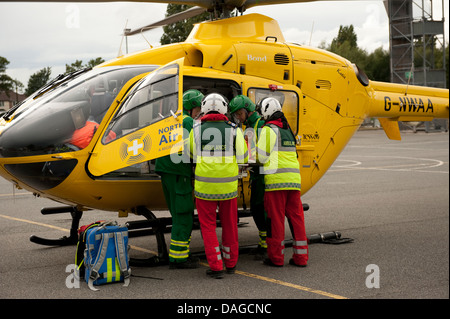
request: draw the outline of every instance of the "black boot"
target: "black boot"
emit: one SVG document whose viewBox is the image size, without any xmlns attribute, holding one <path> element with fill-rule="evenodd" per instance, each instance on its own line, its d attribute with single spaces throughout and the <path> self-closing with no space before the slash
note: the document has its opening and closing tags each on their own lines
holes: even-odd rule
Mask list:
<svg viewBox="0 0 450 319">
<path fill-rule="evenodd" d="M 188 257 L 186 261 L 182 262 L 170 262 L 169 267 L 169 269 L 194 269 L 199 267 L 199 263 L 198 259 L 194 258 Z"/>
<path fill-rule="evenodd" d="M 206 271 L 206 274 L 211 277 L 217 279 L 222 279 L 224 276 L 224 271 L 222 270 L 218 271 L 214 271 L 210 269 Z"/>
</svg>

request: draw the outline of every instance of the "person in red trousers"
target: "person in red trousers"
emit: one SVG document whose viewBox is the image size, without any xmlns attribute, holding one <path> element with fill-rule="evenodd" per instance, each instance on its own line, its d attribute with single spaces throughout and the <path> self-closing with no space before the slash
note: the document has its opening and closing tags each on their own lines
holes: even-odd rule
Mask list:
<svg viewBox="0 0 450 319">
<path fill-rule="evenodd" d="M 293 247 L 293 256 L 289 263 L 296 266 L 306 267 L 308 259 L 308 248 L 305 228 L 303 207 L 300 194 L 301 186 L 300 166 L 297 157 L 295 138 L 282 111 L 280 103 L 274 98 L 265 98 L 258 105 L 258 109 L 265 121 L 257 145 L 257 151 L 258 161 L 263 165 L 261 169 L 264 176 L 265 185 L 264 206 L 267 212 L 268 229 L 267 234 L 267 252 L 268 258 L 263 261 L 265 265 L 282 267 L 284 262 L 285 217 L 289 221 L 294 238 Z"/>
<path fill-rule="evenodd" d="M 201 119 L 200 123 L 195 125 L 190 135 L 190 146 L 195 166 L 195 177 L 194 192 L 196 199 L 196 204 L 207 260 L 210 267 L 206 274 L 217 279 L 223 278 L 223 262 L 225 265 L 228 273 L 234 273 L 239 253 L 237 221 L 238 223 L 237 206 L 238 184 L 239 169 L 237 164 L 248 162 L 248 155 L 247 146 L 242 131 L 225 116 L 228 111 L 228 104 L 225 98 L 219 94 L 214 93 L 206 96 L 202 101 L 201 112 L 205 114 Z M 220 249 L 219 242 L 216 234 L 217 206 L 219 210 L 219 216 L 222 228 L 222 249 Z"/>
</svg>

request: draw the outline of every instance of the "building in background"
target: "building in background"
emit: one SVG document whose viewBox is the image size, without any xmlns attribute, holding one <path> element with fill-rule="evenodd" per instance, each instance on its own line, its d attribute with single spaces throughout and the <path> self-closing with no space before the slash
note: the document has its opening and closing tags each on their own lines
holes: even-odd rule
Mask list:
<svg viewBox="0 0 450 319">
<path fill-rule="evenodd" d="M 16 93 L 12 91 L 6 91 L 8 92 L 0 91 L 0 115 L 12 108 L 14 105 L 26 99 L 26 96 L 22 94 Z"/>
</svg>

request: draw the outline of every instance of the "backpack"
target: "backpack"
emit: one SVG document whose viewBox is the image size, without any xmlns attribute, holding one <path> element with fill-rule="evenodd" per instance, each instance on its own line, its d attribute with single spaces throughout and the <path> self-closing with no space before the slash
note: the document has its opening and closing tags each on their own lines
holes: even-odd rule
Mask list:
<svg viewBox="0 0 450 319">
<path fill-rule="evenodd" d="M 77 265 L 79 276 L 81 279 L 84 271 L 84 278 L 91 290 L 98 291 L 93 285 L 99 285 L 116 282 L 124 282 L 124 286 L 129 286 L 131 270 L 129 266 L 128 245 L 128 229 L 124 226 L 120 226 L 115 222 L 106 222 L 98 223 L 98 222 L 87 226 L 80 234 L 79 244 L 77 250 Z M 84 259 L 80 264 L 78 256 L 82 249 L 84 244 Z"/>
<path fill-rule="evenodd" d="M 84 278 L 85 273 L 84 254 L 85 249 L 86 245 L 86 231 L 89 229 L 93 227 L 97 227 L 103 223 L 105 221 L 97 221 L 95 222 L 87 225 L 81 226 L 78 230 L 78 236 L 77 247 L 75 256 L 75 260 L 76 270 L 75 274 L 78 280 L 80 280 L 80 278 Z"/>
</svg>

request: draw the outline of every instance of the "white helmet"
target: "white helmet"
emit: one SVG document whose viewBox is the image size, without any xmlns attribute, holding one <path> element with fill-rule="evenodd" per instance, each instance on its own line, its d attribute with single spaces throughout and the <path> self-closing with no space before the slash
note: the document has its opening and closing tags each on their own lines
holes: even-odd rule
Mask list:
<svg viewBox="0 0 450 319">
<path fill-rule="evenodd" d="M 228 103 L 226 99 L 221 95 L 216 93 L 213 93 L 208 95 L 202 100 L 201 107 L 201 111 L 203 114 L 207 114 L 209 112 L 214 111 L 219 112 L 219 113 L 224 115 L 227 113 L 228 109 Z"/>
<path fill-rule="evenodd" d="M 281 106 L 278 100 L 274 98 L 270 97 L 266 97 L 259 102 L 258 108 L 260 111 L 261 115 L 264 120 L 266 120 L 276 112 L 281 110 Z"/>
</svg>

